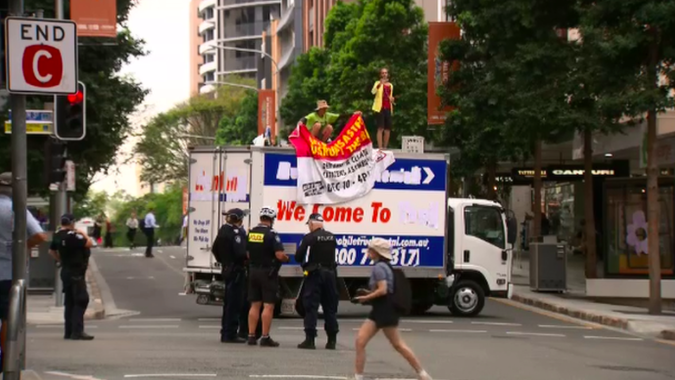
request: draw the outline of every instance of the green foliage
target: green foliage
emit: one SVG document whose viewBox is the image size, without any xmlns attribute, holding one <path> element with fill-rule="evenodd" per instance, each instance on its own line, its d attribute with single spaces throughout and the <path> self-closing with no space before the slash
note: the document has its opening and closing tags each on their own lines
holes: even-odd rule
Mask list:
<svg viewBox="0 0 675 380">
<path fill-rule="evenodd" d="M 227 86 L 219 86 L 214 93 L 198 95 L 164 113 L 158 114 L 147 123 L 137 135 L 140 139 L 134 149 L 133 159 L 142 166 L 141 180 L 151 183 L 162 183 L 180 181 L 187 181 L 188 146 L 196 146 L 213 145 L 215 137 L 218 143 L 224 145 L 250 144 L 257 134 L 257 94 L 246 88 Z M 251 83 L 242 79 L 228 78 L 230 82 Z"/>
<path fill-rule="evenodd" d="M 73 214 L 76 219 L 79 219 L 87 217 L 96 218 L 101 215 L 105 215 L 108 205 L 112 198 L 104 191 L 97 192 L 97 191 L 90 190 L 82 200 L 74 204 L 73 209 Z"/>
<path fill-rule="evenodd" d="M 143 47 L 144 42 L 133 37 L 125 25 L 130 9 L 136 3 L 132 0 L 118 0 L 118 22 L 124 28 L 118 33 L 114 46 L 102 45 L 108 39 L 83 37 L 79 39 L 83 45 L 79 46 L 79 79 L 87 85 L 87 136 L 82 142 L 68 142 L 68 151 L 77 168 L 75 199 L 81 199 L 86 194 L 95 174 L 102 171 L 106 172 L 110 166 L 114 164 L 119 147 L 123 144 L 131 129 L 129 117 L 142 102 L 147 93 L 137 82 L 130 78 L 117 75 L 122 65 L 145 54 Z M 31 135 L 28 139 L 28 176 L 29 194 L 45 194 L 47 190 L 44 178 L 44 145 L 47 138 L 43 136 Z M 0 168 L 7 171 L 10 167 L 10 135 L 0 134 Z M 54 16 L 54 0 L 26 0 L 26 11 L 43 9 L 47 18 Z M 52 97 L 30 96 L 27 100 L 29 108 L 42 109 L 44 103 L 53 101 Z M 7 116 L 8 103 L 4 112 L 3 123 Z M 66 8 L 66 15 L 70 11 Z"/>
<path fill-rule="evenodd" d="M 389 69 L 395 96 L 393 142 L 397 136 L 412 134 L 427 136 L 426 111 L 426 48 L 427 30 L 422 9 L 416 6 L 413 0 L 364 0 L 348 4 L 338 3 L 330 12 L 326 20 L 325 49 L 312 49 L 298 58 L 291 74 L 288 95 L 282 100 L 281 113 L 287 131 L 293 128 L 298 120 L 312 111 L 318 99 L 326 99 L 334 110 L 343 113 L 350 113 L 356 110 L 363 110 L 367 125 L 376 126 L 371 111 L 373 96 L 370 91 L 383 66 Z"/>
</svg>

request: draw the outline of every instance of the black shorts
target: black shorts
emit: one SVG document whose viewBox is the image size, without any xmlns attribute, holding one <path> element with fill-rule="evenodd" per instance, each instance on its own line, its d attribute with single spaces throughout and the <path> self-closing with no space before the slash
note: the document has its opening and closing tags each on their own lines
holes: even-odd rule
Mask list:
<svg viewBox="0 0 675 380">
<path fill-rule="evenodd" d="M 251 268 L 249 274 L 248 297 L 249 302 L 261 302 L 268 304 L 275 304 L 277 300 L 278 284 L 278 274 L 271 277 L 269 275 L 271 268 Z"/>
<path fill-rule="evenodd" d="M 375 114 L 376 116 L 377 123 L 377 127 L 378 129 L 382 128 L 386 130 L 391 130 L 392 126 L 392 121 L 391 110 L 387 109 L 382 109 L 381 112 Z"/>
<path fill-rule="evenodd" d="M 368 316 L 368 319 L 373 321 L 376 325 L 377 328 L 397 327 L 399 323 L 400 315 L 395 309 L 391 300 L 384 298 L 373 301 L 372 309 Z"/>
<path fill-rule="evenodd" d="M 7 320 L 9 312 L 10 295 L 11 291 L 12 284 L 12 280 L 2 280 L 0 283 L 0 320 Z"/>
</svg>

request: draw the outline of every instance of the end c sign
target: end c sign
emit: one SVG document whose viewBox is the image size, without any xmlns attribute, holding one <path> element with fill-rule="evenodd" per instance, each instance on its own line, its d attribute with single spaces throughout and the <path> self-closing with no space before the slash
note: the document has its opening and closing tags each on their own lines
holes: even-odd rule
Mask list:
<svg viewBox="0 0 675 380">
<path fill-rule="evenodd" d="M 78 89 L 78 61 L 77 28 L 75 22 L 68 20 L 53 20 L 13 17 L 6 17 L 5 23 L 7 74 L 7 89 L 10 93 L 64 95 L 75 94 Z"/>
<path fill-rule="evenodd" d="M 26 83 L 32 86 L 43 88 L 51 88 L 59 85 L 63 78 L 63 60 L 60 50 L 52 46 L 39 44 L 25 47 L 22 63 L 23 72 Z"/>
</svg>

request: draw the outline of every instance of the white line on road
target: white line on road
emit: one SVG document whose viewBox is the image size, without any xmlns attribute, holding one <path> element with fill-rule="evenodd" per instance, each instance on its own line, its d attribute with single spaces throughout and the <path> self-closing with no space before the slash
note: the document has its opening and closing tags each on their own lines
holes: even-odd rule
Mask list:
<svg viewBox="0 0 675 380">
<path fill-rule="evenodd" d="M 55 371 L 46 371 L 45 374 L 48 374 L 58 376 L 67 377 L 78 380 L 102 380 L 104 379 L 99 379 L 92 376 L 86 375 L 79 375 L 71 374 L 63 372 Z"/>
<path fill-rule="evenodd" d="M 591 327 L 583 326 L 578 326 L 558 325 L 538 325 L 538 327 L 543 328 L 548 328 L 555 329 L 553 328 L 568 329 L 577 329 L 588 330 L 592 329 Z"/>
<path fill-rule="evenodd" d="M 342 376 L 335 376 L 313 375 L 249 375 L 249 378 L 278 378 L 285 379 L 285 378 L 292 379 L 294 378 L 299 379 L 321 379 L 342 380 L 346 380 L 349 378 Z"/>
<path fill-rule="evenodd" d="M 34 327 L 39 328 L 56 328 L 61 329 L 63 328 L 63 324 L 57 324 L 59 325 L 52 324 L 48 324 L 50 325 L 37 325 Z M 86 329 L 95 329 L 99 327 L 96 325 L 88 325 L 87 324 Z"/>
<path fill-rule="evenodd" d="M 179 318 L 132 318 L 128 321 L 135 322 L 179 322 L 182 320 Z"/>
<path fill-rule="evenodd" d="M 156 251 L 159 253 L 163 253 L 163 250 L 159 249 Z"/>
<path fill-rule="evenodd" d="M 147 377 L 151 378 L 156 377 L 181 377 L 179 378 L 188 377 L 215 377 L 218 375 L 216 374 L 127 374 L 129 375 L 124 375 L 124 378 L 140 378 Z"/>
<path fill-rule="evenodd" d="M 479 325 L 484 325 L 503 326 L 522 326 L 522 324 L 517 323 L 497 322 L 471 322 L 472 324 Z"/>
<path fill-rule="evenodd" d="M 304 330 L 304 327 L 288 326 L 280 326 L 276 328 L 280 330 Z"/>
<path fill-rule="evenodd" d="M 198 321 L 205 322 L 209 322 L 218 321 L 222 320 L 219 318 L 199 318 Z"/>
<path fill-rule="evenodd" d="M 122 325 L 118 327 L 121 329 L 146 329 L 144 328 L 150 329 L 154 329 L 173 328 L 177 328 L 180 326 L 176 325 Z"/>
<path fill-rule="evenodd" d="M 176 259 L 177 258 L 173 255 L 168 256 L 172 259 Z"/>
<path fill-rule="evenodd" d="M 535 336 L 550 337 L 565 337 L 565 335 L 561 334 L 540 333 L 518 332 L 506 332 L 506 334 L 511 335 Z"/>
<path fill-rule="evenodd" d="M 429 332 L 438 332 L 457 333 L 487 333 L 487 331 L 485 330 L 470 330 L 450 329 L 430 329 Z"/>
<path fill-rule="evenodd" d="M 600 336 L 584 336 L 585 339 L 609 340 L 614 340 L 635 341 L 643 341 L 643 339 L 641 338 L 618 337 Z"/>
<path fill-rule="evenodd" d="M 404 328 L 399 328 L 398 330 L 402 332 L 410 332 L 414 331 L 412 329 Z"/>
</svg>

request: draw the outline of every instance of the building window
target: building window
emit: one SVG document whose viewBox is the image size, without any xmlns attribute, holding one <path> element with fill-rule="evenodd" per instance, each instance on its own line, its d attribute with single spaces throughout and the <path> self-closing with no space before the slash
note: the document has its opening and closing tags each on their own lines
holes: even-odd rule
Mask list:
<svg viewBox="0 0 675 380">
<path fill-rule="evenodd" d="M 205 31 L 203 35 L 203 41 L 206 42 L 212 41 L 214 38 L 214 30 L 212 29 Z"/>
<path fill-rule="evenodd" d="M 202 18 L 205 20 L 209 20 L 213 18 L 214 18 L 214 11 L 213 7 L 208 7 L 210 8 L 206 8 L 203 12 Z"/>
<path fill-rule="evenodd" d="M 265 22 L 270 21 L 271 19 L 271 6 L 267 5 L 266 5 L 264 6 L 263 7 L 263 16 L 262 21 Z"/>
<path fill-rule="evenodd" d="M 203 77 L 204 77 L 204 82 L 213 82 L 215 77 L 214 74 L 214 72 L 208 72 L 206 73 L 205 73 Z"/>
<path fill-rule="evenodd" d="M 210 63 L 214 61 L 214 55 L 212 54 L 205 54 L 203 57 L 204 64 L 205 63 Z"/>
</svg>

